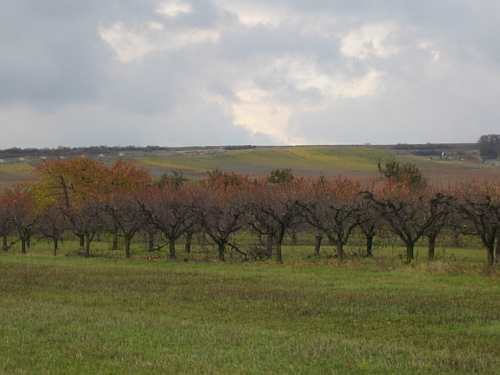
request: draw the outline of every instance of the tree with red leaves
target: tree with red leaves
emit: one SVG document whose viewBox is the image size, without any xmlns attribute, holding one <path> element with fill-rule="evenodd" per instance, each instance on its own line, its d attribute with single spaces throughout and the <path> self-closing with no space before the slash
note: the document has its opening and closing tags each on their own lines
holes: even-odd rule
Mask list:
<svg viewBox="0 0 500 375">
<path fill-rule="evenodd" d="M 18 237 L 21 242 L 21 253 L 26 254 L 27 245 L 35 229 L 38 218 L 32 193 L 27 186 L 16 185 L 13 189 L 5 189 L 3 193 L 3 198 L 6 210 L 12 223 L 12 229 Z"/>
</svg>

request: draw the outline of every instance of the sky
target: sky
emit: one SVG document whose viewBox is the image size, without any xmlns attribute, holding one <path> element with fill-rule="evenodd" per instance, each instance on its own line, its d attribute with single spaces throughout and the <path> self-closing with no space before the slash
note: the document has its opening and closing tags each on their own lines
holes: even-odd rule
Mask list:
<svg viewBox="0 0 500 375">
<path fill-rule="evenodd" d="M 98 0 L 0 0 L 0 148 L 112 146 L 312 145 L 345 144 L 445 143 L 476 142 L 482 134 L 500 133 L 500 2 L 496 0 L 250 0 Z"/>
</svg>

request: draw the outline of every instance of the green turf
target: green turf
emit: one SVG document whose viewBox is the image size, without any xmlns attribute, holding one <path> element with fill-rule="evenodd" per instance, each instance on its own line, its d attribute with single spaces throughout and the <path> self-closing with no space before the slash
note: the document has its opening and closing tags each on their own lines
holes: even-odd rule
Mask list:
<svg viewBox="0 0 500 375">
<path fill-rule="evenodd" d="M 33 245 L 26 256 L 19 255 L 17 248 L 0 255 L 0 373 L 11 374 L 367 374 L 497 374 L 500 363 L 500 287 L 496 271 L 487 276 L 483 270 L 485 255 L 480 249 L 459 249 L 440 247 L 437 252 L 438 261 L 430 265 L 424 260 L 425 247 L 419 247 L 417 262 L 406 266 L 397 255 L 405 250 L 398 247 L 377 247 L 375 259 L 358 259 L 351 255 L 343 265 L 325 257 L 315 260 L 307 258 L 311 246 L 288 246 L 284 248 L 285 266 L 276 266 L 273 261 L 243 263 L 236 253 L 229 257 L 230 263 L 222 264 L 211 261 L 212 249 L 195 248 L 188 261 L 167 261 L 165 252 L 148 256 L 139 243 L 134 246 L 134 259 L 123 259 L 121 251 L 110 252 L 106 243 L 94 243 L 93 254 L 104 256 L 90 258 L 50 256 L 50 248 L 41 242 Z M 70 253 L 76 244 L 67 240 L 59 254 Z M 350 255 L 356 250 L 355 246 L 348 249 Z"/>
</svg>

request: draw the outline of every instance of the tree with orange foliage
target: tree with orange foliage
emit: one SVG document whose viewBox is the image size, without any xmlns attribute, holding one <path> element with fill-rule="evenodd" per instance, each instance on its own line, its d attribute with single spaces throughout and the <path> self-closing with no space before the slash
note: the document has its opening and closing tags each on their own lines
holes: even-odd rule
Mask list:
<svg viewBox="0 0 500 375">
<path fill-rule="evenodd" d="M 47 207 L 52 204 L 57 204 L 69 224 L 70 228 L 80 239 L 80 246 L 84 246 L 87 257 L 90 251 L 90 244 L 96 234 L 104 229 L 109 220 L 109 216 L 104 216 L 110 212 L 102 210 L 106 207 L 116 207 L 111 203 L 115 203 L 129 194 L 135 194 L 151 181 L 148 172 L 141 168 L 136 167 L 132 162 L 119 160 L 109 168 L 100 161 L 84 157 L 70 159 L 47 160 L 37 167 L 39 181 L 34 185 L 35 196 L 39 204 Z M 117 224 L 120 230 L 125 228 L 124 220 Z M 127 236 L 131 236 L 130 231 L 125 229 Z M 121 215 L 120 220 L 125 218 Z"/>
<path fill-rule="evenodd" d="M 80 247 L 84 247 L 86 256 L 90 256 L 90 245 L 97 233 L 103 229 L 104 223 L 101 209 L 106 193 L 110 190 L 109 178 L 110 174 L 108 168 L 100 161 L 84 157 L 70 159 L 47 160 L 37 167 L 38 180 L 34 187 L 39 204 L 48 206 L 55 203 L 63 214 L 68 226 L 80 240 Z"/>
<path fill-rule="evenodd" d="M 145 199 L 148 189 L 151 184 L 151 178 L 149 173 L 145 169 L 138 167 L 131 161 L 127 161 L 119 160 L 109 168 L 109 174 L 107 184 L 108 191 L 104 193 L 103 204 L 102 208 L 104 213 L 105 227 L 116 236 L 123 236 L 125 243 L 125 253 L 127 258 L 131 258 L 131 243 L 133 238 L 139 230 L 144 227 L 146 218 L 142 209 L 142 203 Z"/>
</svg>

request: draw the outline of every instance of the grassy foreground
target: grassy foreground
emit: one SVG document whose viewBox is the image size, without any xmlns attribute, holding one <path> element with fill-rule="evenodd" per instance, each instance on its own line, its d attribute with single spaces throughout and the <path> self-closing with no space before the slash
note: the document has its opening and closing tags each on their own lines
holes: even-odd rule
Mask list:
<svg viewBox="0 0 500 375">
<path fill-rule="evenodd" d="M 389 270 L 337 266 L 333 263 L 276 266 L 269 263 L 244 263 L 222 264 L 203 262 L 178 262 L 108 258 L 76 258 L 33 255 L 1 254 L 0 259 L 0 374 L 338 374 L 497 374 L 500 362 L 500 286 L 497 278 L 474 272 L 439 272 L 435 269 L 404 266 Z"/>
</svg>

